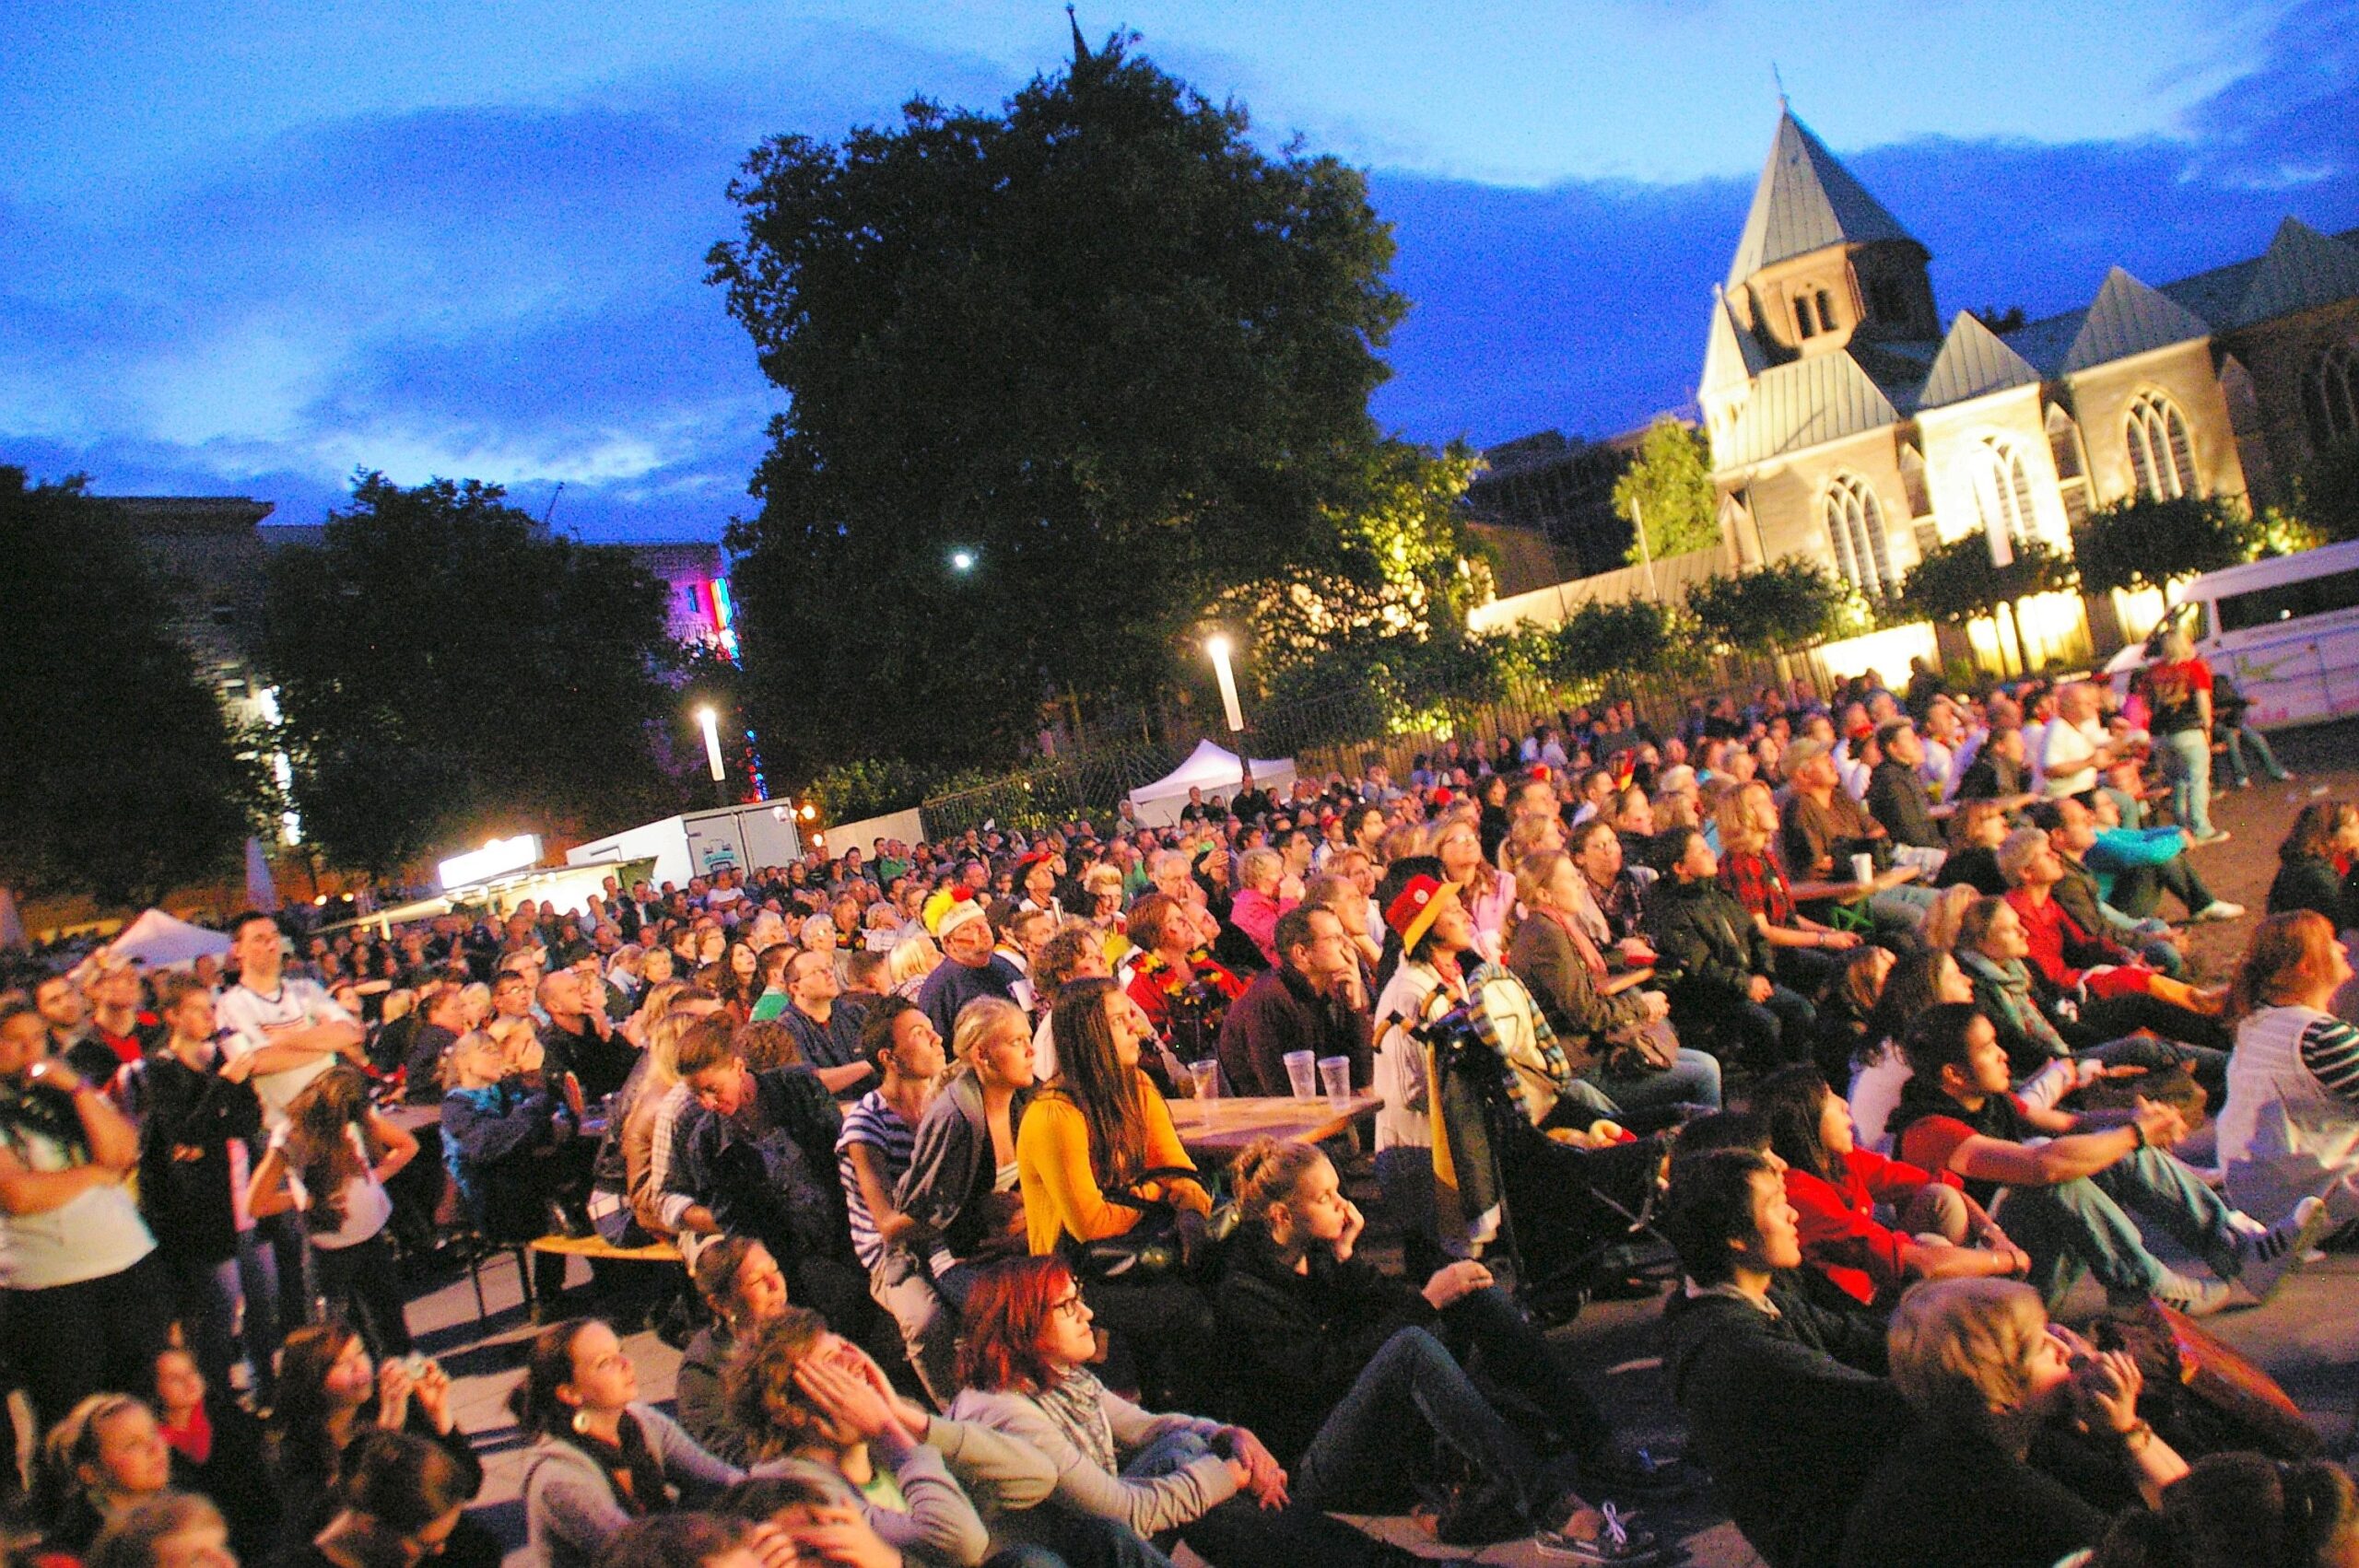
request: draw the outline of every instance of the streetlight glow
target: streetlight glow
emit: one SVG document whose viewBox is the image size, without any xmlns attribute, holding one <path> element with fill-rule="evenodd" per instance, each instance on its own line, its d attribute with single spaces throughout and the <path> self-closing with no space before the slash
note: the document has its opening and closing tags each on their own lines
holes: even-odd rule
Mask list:
<svg viewBox="0 0 2359 1568">
<path fill-rule="evenodd" d="M 953 551 L 949 561 L 955 570 L 964 573 L 971 570 L 976 563 L 976 557 L 972 552 L 963 548 Z"/>
<path fill-rule="evenodd" d="M 1233 734 L 1241 731 L 1243 726 L 1240 704 L 1230 663 L 1231 641 L 1225 634 L 1215 634 L 1206 639 L 1205 650 L 1213 661 L 1228 726 Z"/>
<path fill-rule="evenodd" d="M 702 731 L 710 778 L 718 785 L 724 780 L 724 767 L 717 731 L 718 716 L 716 710 L 709 705 L 698 708 L 697 717 Z"/>
</svg>

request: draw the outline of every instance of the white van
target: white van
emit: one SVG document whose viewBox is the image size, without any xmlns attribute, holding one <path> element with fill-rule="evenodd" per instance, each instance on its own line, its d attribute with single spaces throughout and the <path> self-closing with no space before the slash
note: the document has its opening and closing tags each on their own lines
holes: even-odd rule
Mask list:
<svg viewBox="0 0 2359 1568">
<path fill-rule="evenodd" d="M 2248 563 L 2200 576 L 2179 591 L 2165 623 L 2179 623 L 2214 670 L 2227 673 L 2249 703 L 2246 722 L 2263 730 L 2300 726 L 2359 714 L 2359 541 Z M 2118 690 L 2150 658 L 2145 645 L 2132 644 L 2108 662 L 2107 671 Z"/>
</svg>

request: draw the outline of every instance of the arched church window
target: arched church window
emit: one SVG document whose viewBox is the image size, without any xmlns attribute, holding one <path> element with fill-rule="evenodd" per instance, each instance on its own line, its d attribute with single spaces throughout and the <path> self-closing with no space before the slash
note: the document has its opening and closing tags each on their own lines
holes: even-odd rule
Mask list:
<svg viewBox="0 0 2359 1568">
<path fill-rule="evenodd" d="M 1966 461 L 1979 522 L 1995 547 L 2002 540 L 2011 547 L 2034 538 L 2036 516 L 2027 474 L 2019 451 L 1994 438 L 1985 438 L 1968 450 Z"/>
<path fill-rule="evenodd" d="M 2359 438 L 2359 347 L 2348 341 L 2332 345 L 2319 355 L 2303 380 L 2303 403 L 2305 418 L 2313 446 L 2321 449 Z"/>
<path fill-rule="evenodd" d="M 1824 519 L 1838 573 L 1848 584 L 1871 596 L 1878 598 L 1892 591 L 1897 584 L 1891 566 L 1882 509 L 1871 486 L 1855 475 L 1842 474 L 1831 483 L 1822 503 Z"/>
<path fill-rule="evenodd" d="M 2046 432 L 2069 526 L 2077 527 L 2092 510 L 2078 425 L 2060 404 L 2048 404 L 2045 420 Z"/>
<path fill-rule="evenodd" d="M 2177 406 L 2158 392 L 2148 392 L 2132 400 L 2127 417 L 2127 440 L 2136 488 L 2147 499 L 2178 498 L 2197 487 L 2188 427 Z"/>
</svg>

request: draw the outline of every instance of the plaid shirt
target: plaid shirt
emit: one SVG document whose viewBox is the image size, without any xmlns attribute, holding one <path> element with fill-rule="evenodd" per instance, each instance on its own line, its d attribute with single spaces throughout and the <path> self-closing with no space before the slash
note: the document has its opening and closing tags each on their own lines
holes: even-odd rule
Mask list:
<svg viewBox="0 0 2359 1568">
<path fill-rule="evenodd" d="M 1749 913 L 1766 916 L 1773 926 L 1787 927 L 1794 923 L 1795 907 L 1781 872 L 1764 853 L 1729 853 L 1721 856 L 1718 881 Z"/>
</svg>

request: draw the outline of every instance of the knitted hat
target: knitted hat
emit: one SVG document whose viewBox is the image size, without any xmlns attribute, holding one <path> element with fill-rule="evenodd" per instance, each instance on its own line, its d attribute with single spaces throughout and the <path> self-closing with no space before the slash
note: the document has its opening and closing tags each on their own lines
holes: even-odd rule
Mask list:
<svg viewBox="0 0 2359 1568">
<path fill-rule="evenodd" d="M 1414 950 L 1441 912 L 1457 902 L 1459 894 L 1456 884 L 1439 882 L 1429 876 L 1417 876 L 1408 883 L 1385 910 L 1386 924 L 1400 936 L 1404 951 Z"/>
<path fill-rule="evenodd" d="M 987 918 L 983 907 L 975 901 L 972 889 L 961 884 L 952 890 L 949 903 L 940 917 L 936 928 L 936 936 L 945 942 L 954 930 L 966 924 Z"/>
</svg>

